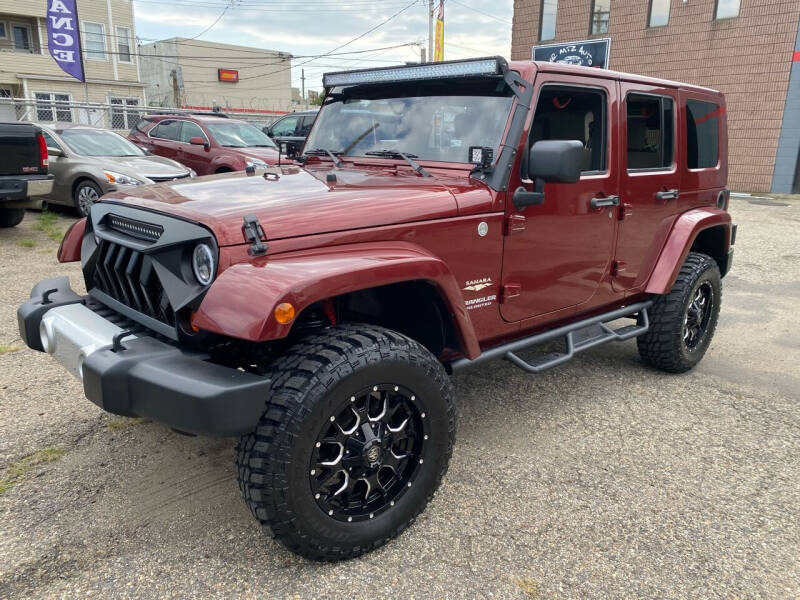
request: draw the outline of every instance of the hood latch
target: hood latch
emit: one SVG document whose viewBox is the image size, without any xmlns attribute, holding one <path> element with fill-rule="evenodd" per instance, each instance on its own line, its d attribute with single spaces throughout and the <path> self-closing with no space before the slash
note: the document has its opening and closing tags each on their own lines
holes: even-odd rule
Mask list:
<svg viewBox="0 0 800 600">
<path fill-rule="evenodd" d="M 266 240 L 266 236 L 263 229 L 260 224 L 258 218 L 254 215 L 245 215 L 243 218 L 243 232 L 247 241 L 251 243 L 248 253 L 253 256 L 265 255 L 268 249 L 268 244 L 262 243 L 262 239 Z"/>
</svg>

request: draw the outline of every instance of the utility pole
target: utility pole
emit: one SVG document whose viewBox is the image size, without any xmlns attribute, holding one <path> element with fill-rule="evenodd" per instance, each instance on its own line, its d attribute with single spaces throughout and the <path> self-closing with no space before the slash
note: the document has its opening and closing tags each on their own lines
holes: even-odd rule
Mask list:
<svg viewBox="0 0 800 600">
<path fill-rule="evenodd" d="M 305 82 L 304 69 L 301 69 L 301 100 L 305 100 Z"/>
<path fill-rule="evenodd" d="M 420 63 L 425 63 L 426 61 L 426 50 L 424 47 L 420 47 Z"/>
<path fill-rule="evenodd" d="M 434 0 L 429 0 L 429 5 L 428 9 L 429 15 L 429 26 L 428 49 L 428 60 L 433 60 L 434 54 Z"/>
</svg>

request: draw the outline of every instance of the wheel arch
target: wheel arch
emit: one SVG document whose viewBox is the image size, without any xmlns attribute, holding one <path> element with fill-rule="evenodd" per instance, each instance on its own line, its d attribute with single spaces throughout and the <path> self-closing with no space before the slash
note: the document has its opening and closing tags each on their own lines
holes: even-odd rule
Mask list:
<svg viewBox="0 0 800 600">
<path fill-rule="evenodd" d="M 679 216 L 675 223 L 653 271 L 646 289 L 646 293 L 659 294 L 667 294 L 672 287 L 684 262 L 690 251 L 700 252 L 711 256 L 717 263 L 723 275 L 727 272 L 732 229 L 730 214 L 722 209 L 710 208 L 702 208 L 688 211 Z"/>
<path fill-rule="evenodd" d="M 212 285 L 194 316 L 193 323 L 201 329 L 236 338 L 259 342 L 287 338 L 306 311 L 325 301 L 334 301 L 346 317 L 357 316 L 370 323 L 391 328 L 391 323 L 424 345 L 436 348 L 438 338 L 444 347 L 457 340 L 457 350 L 472 358 L 480 353 L 477 339 L 455 278 L 443 261 L 409 242 L 356 244 L 256 259 L 251 262 L 236 264 L 223 271 Z M 298 316 L 289 324 L 278 324 L 273 315 L 275 307 L 284 301 L 292 304 Z M 414 318 L 439 328 L 437 335 L 415 335 Z M 389 305 L 381 300 L 392 299 Z"/>
</svg>

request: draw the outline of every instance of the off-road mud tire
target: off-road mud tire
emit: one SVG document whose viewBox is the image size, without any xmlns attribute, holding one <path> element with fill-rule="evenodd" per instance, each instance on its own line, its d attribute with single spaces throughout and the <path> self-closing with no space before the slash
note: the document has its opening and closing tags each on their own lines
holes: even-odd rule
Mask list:
<svg viewBox="0 0 800 600">
<path fill-rule="evenodd" d="M 683 373 L 693 368 L 703 357 L 711 342 L 718 320 L 722 296 L 721 276 L 717 263 L 710 256 L 692 251 L 687 257 L 670 292 L 657 297 L 653 306 L 649 309 L 650 327 L 648 331 L 637 338 L 638 349 L 641 357 L 648 364 L 662 370 L 673 373 Z M 689 307 L 699 288 L 708 283 L 713 294 L 709 318 L 699 343 L 693 348 L 689 348 L 684 341 L 684 321 Z"/>
<path fill-rule="evenodd" d="M 445 475 L 455 439 L 456 410 L 450 381 L 440 362 L 425 348 L 413 340 L 393 331 L 372 325 L 348 324 L 330 328 L 300 341 L 270 367 L 271 391 L 256 431 L 241 437 L 237 447 L 237 467 L 240 490 L 251 512 L 271 534 L 289 549 L 312 560 L 333 561 L 352 558 L 381 546 L 404 531 L 425 508 Z M 425 456 L 412 486 L 385 512 L 365 521 L 349 523 L 333 520 L 316 504 L 309 485 L 309 462 L 318 432 L 342 400 L 347 401 L 354 390 L 374 383 L 398 384 L 413 390 L 425 404 L 427 415 L 423 414 L 432 433 L 424 448 Z"/>
</svg>

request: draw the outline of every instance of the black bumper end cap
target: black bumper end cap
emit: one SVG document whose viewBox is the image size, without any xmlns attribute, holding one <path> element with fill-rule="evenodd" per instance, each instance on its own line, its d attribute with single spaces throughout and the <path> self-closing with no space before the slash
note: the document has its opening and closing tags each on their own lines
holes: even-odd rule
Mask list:
<svg viewBox="0 0 800 600">
<path fill-rule="evenodd" d="M 29 300 L 22 304 L 17 311 L 18 326 L 21 337 L 25 344 L 32 349 L 43 352 L 39 331 L 41 319 L 48 310 L 56 307 L 83 302 L 84 299 L 71 289 L 67 275 L 41 280 L 32 289 Z"/>
<path fill-rule="evenodd" d="M 109 348 L 96 351 L 87 358 L 83 366 L 84 390 L 87 398 L 105 410 L 116 414 L 149 418 L 181 431 L 200 435 L 223 436 L 238 436 L 254 431 L 264 409 L 271 381 L 267 378 L 208 362 L 152 337 L 142 337 L 123 341 L 123 349 L 115 352 Z"/>
</svg>

